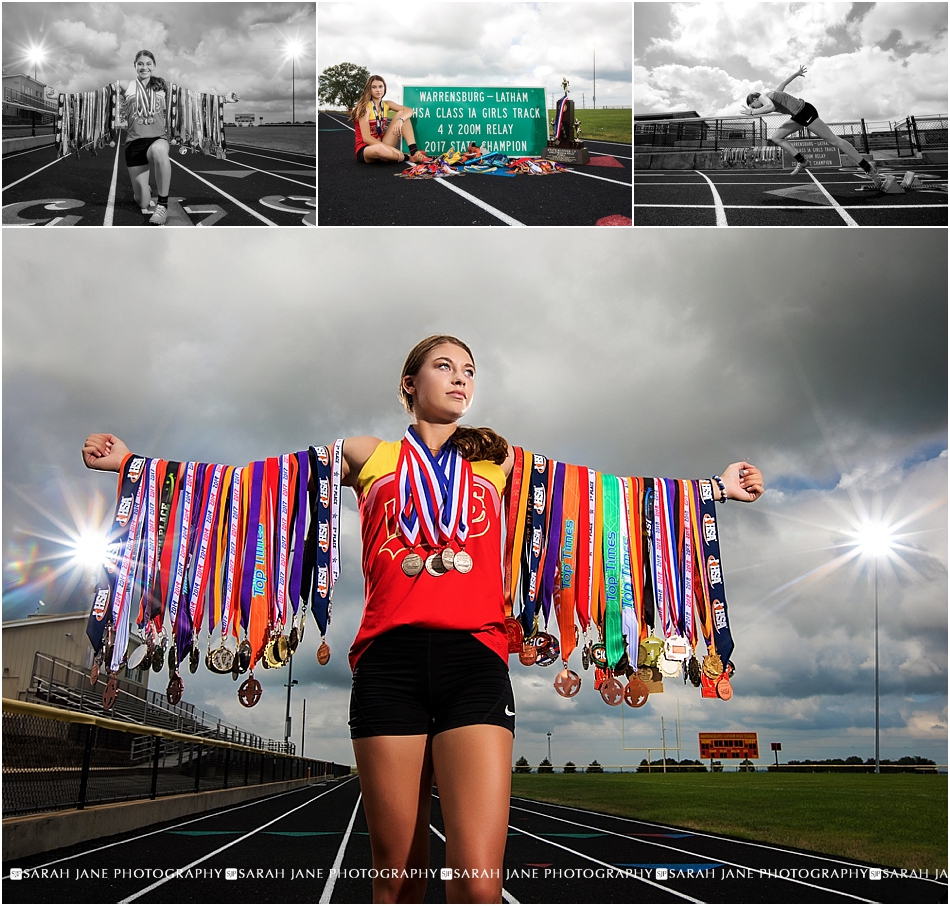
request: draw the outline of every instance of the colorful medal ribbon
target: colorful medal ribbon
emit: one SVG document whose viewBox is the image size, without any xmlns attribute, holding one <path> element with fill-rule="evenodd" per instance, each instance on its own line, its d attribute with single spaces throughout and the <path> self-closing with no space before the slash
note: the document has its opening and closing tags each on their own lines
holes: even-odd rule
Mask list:
<svg viewBox="0 0 950 906">
<path fill-rule="evenodd" d="M 661 503 L 662 559 L 664 583 L 667 599 L 665 627 L 666 637 L 681 635 L 682 631 L 681 617 L 682 611 L 682 575 L 679 568 L 677 520 L 676 513 L 676 482 L 670 479 L 658 479 Z"/>
<path fill-rule="evenodd" d="M 539 589 L 539 573 L 545 548 L 546 521 L 549 462 L 545 457 L 539 454 L 533 454 L 529 481 L 528 508 L 525 527 L 524 549 L 522 555 L 522 596 L 523 606 L 521 618 L 524 633 L 527 638 L 533 633 L 537 596 Z"/>
<path fill-rule="evenodd" d="M 683 551 L 681 559 L 682 589 L 680 632 L 693 644 L 693 620 L 694 604 L 693 581 L 692 517 L 691 500 L 691 483 L 683 480 L 677 482 L 682 499 L 683 511 Z"/>
<path fill-rule="evenodd" d="M 311 471 L 316 478 L 315 512 L 311 503 L 311 535 L 315 551 L 314 566 L 311 576 L 311 607 L 322 635 L 326 633 L 329 617 L 330 584 L 331 576 L 330 542 L 331 538 L 331 486 L 332 482 L 331 455 L 327 446 L 310 447 L 310 461 Z"/>
<path fill-rule="evenodd" d="M 631 551 L 631 536 L 637 527 L 632 524 L 627 479 L 617 478 L 621 515 L 619 527 L 620 531 L 621 600 L 620 627 L 621 634 L 626 637 L 628 659 L 631 665 L 635 665 L 639 643 L 639 627 L 635 601 L 634 586 L 636 579 L 633 570 Z"/>
<path fill-rule="evenodd" d="M 503 567 L 503 583 L 505 598 L 505 612 L 507 617 L 512 615 L 517 586 L 520 563 L 521 537 L 519 531 L 523 534 L 523 522 L 519 522 L 519 511 L 522 498 L 523 474 L 525 455 L 521 447 L 512 447 L 513 463 L 506 487 L 504 503 L 505 525 L 505 541 Z M 515 556 L 515 551 L 519 551 L 519 556 Z"/>
<path fill-rule="evenodd" d="M 382 101 L 378 109 L 374 101 L 371 101 L 376 129 L 376 138 L 382 139 L 385 134 L 383 123 L 388 119 L 385 114 L 385 102 Z"/>
<path fill-rule="evenodd" d="M 298 451 L 296 455 L 297 465 L 297 498 L 295 511 L 293 537 L 293 556 L 290 569 L 289 592 L 290 602 L 295 616 L 299 607 L 303 574 L 307 513 L 307 496 L 310 471 L 310 462 L 308 451 Z"/>
<path fill-rule="evenodd" d="M 561 539 L 560 545 L 559 580 L 556 587 L 555 600 L 560 640 L 561 657 L 566 664 L 575 646 L 574 615 L 578 577 L 576 565 L 578 561 L 577 548 L 579 542 L 578 519 L 580 506 L 579 495 L 579 467 L 563 463 L 563 497 Z"/>
<path fill-rule="evenodd" d="M 628 551 L 633 599 L 633 613 L 624 610 L 623 623 L 628 641 L 628 651 L 631 665 L 636 666 L 637 662 L 639 640 L 647 636 L 644 608 L 645 591 L 644 586 L 643 526 L 644 514 L 642 479 L 632 477 L 627 479 L 627 503 Z"/>
<path fill-rule="evenodd" d="M 551 460 L 549 470 L 549 488 L 546 524 L 547 528 L 546 552 L 541 577 L 541 585 L 539 594 L 546 626 L 549 624 L 551 604 L 554 596 L 555 584 L 560 564 L 559 553 L 561 546 L 565 464 Z"/>
<path fill-rule="evenodd" d="M 232 621 L 235 610 L 235 603 L 240 601 L 239 589 L 243 563 L 241 556 L 243 549 L 240 542 L 242 499 L 242 484 L 247 469 L 235 468 L 231 478 L 231 486 L 228 504 L 229 508 L 227 555 L 227 564 L 225 570 L 225 588 L 221 619 L 221 631 L 223 640 L 237 628 L 238 621 Z"/>
<path fill-rule="evenodd" d="M 612 475 L 602 475 L 603 512 L 603 565 L 605 585 L 605 611 L 602 625 L 604 633 L 608 664 L 611 668 L 615 668 L 624 651 L 621 626 L 622 589 L 621 560 L 622 539 L 621 532 L 621 503 L 617 477 Z"/>
<path fill-rule="evenodd" d="M 221 484 L 225 469 L 224 465 L 213 465 L 204 503 L 199 546 L 189 604 L 189 608 L 195 640 L 198 636 L 203 615 L 204 601 L 208 585 L 208 577 L 211 571 L 209 561 L 213 554 L 212 539 L 217 518 Z"/>
<path fill-rule="evenodd" d="M 700 502 L 703 522 L 704 566 L 710 590 L 711 602 L 712 627 L 716 650 L 724 666 L 728 663 L 734 648 L 734 644 L 729 626 L 725 592 L 720 557 L 719 537 L 711 482 L 700 479 Z"/>
</svg>

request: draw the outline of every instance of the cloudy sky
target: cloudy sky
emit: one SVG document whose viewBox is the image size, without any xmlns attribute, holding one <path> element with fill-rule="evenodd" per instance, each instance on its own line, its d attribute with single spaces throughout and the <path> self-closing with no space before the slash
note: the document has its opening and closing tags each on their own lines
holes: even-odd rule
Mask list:
<svg viewBox="0 0 950 906">
<path fill-rule="evenodd" d="M 34 71 L 26 56 L 31 46 L 44 48 L 47 58 L 36 67 L 37 79 L 62 91 L 87 91 L 116 80 L 134 79 L 133 57 L 142 48 L 151 50 L 157 58 L 156 75 L 195 90 L 221 93 L 236 91 L 242 102 L 226 107 L 226 119 L 233 120 L 233 113 L 253 113 L 270 121 L 290 121 L 293 86 L 297 120 L 315 120 L 315 3 L 32 3 L 4 3 L 2 32 L 4 73 Z M 295 82 L 292 87 L 292 63 L 286 52 L 287 41 L 303 42 L 301 54 L 297 57 Z"/>
<path fill-rule="evenodd" d="M 774 88 L 804 64 L 808 75 L 791 83 L 787 91 L 812 102 L 825 122 L 902 119 L 909 115 L 947 114 L 947 5 L 943 3 L 642 3 L 635 3 L 635 113 L 694 110 L 704 116 L 739 112 L 739 103 L 750 91 Z"/>
<path fill-rule="evenodd" d="M 672 727 L 679 703 L 685 756 L 697 757 L 697 730 L 756 730 L 768 758 L 768 741 L 783 741 L 785 758 L 873 755 L 872 587 L 868 562 L 848 556 L 848 530 L 868 516 L 893 524 L 901 546 L 880 568 L 883 756 L 926 755 L 946 764 L 947 632 L 947 248 L 944 230 L 545 231 L 452 232 L 365 230 L 322 232 L 320 246 L 286 231 L 134 232 L 54 231 L 39 245 L 32 231 L 3 231 L 3 617 L 23 617 L 43 598 L 54 612 L 89 608 L 89 594 L 68 574 L 50 579 L 67 532 L 115 493 L 115 478 L 84 470 L 79 449 L 89 431 L 113 431 L 140 454 L 240 464 L 356 433 L 398 439 L 407 424 L 396 398 L 399 370 L 410 346 L 433 331 L 458 334 L 472 346 L 480 372 L 470 422 L 489 425 L 525 448 L 618 474 L 702 477 L 746 457 L 764 469 L 769 490 L 758 504 L 721 507 L 724 566 L 735 639 L 736 697 L 729 703 L 705 700 L 674 682 L 635 713 L 607 707 L 593 690 L 589 672 L 576 699 L 561 700 L 551 686 L 556 670 L 511 665 L 519 712 L 515 753 L 536 763 L 546 755 L 546 732 L 553 732 L 555 761 L 637 763 L 644 753 L 622 748 L 659 744 L 660 716 Z M 308 753 L 349 763 L 352 756 L 346 725 L 349 677 L 345 654 L 357 631 L 362 603 L 355 501 L 346 493 L 343 575 L 334 600 L 330 665 L 317 667 L 313 623 L 295 668 L 297 729 L 302 698 L 308 699 Z M 240 707 L 230 678 L 185 675 L 186 699 L 267 736 L 282 736 L 284 674 L 264 670 L 265 700 L 251 713 Z M 119 280 L 102 273 L 108 262 L 122 267 Z"/>
<path fill-rule="evenodd" d="M 403 4 L 371 3 L 320 3 L 318 14 L 318 63 L 320 70 L 346 61 L 363 66 L 386 79 L 389 98 L 401 103 L 403 85 L 510 86 L 544 87 L 549 96 L 561 97 L 561 80 L 568 77 L 572 99 L 580 107 L 583 94 L 589 107 L 592 103 L 593 55 L 596 49 L 597 105 L 631 106 L 631 3 L 588 2 L 490 3 Z"/>
</svg>

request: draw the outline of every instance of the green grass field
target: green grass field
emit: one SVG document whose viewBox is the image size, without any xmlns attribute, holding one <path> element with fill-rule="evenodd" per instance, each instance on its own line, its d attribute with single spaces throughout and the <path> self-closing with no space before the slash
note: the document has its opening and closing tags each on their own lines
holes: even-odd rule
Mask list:
<svg viewBox="0 0 950 906">
<path fill-rule="evenodd" d="M 284 126 L 244 127 L 230 126 L 226 127 L 225 137 L 226 141 L 247 145 L 263 149 L 301 153 L 315 155 L 316 151 L 316 125 L 311 126 Z"/>
<path fill-rule="evenodd" d="M 742 773 L 712 774 L 642 774 L 512 775 L 512 795 L 678 826 L 835 855 L 906 869 L 947 869 L 948 821 L 947 775 L 796 774 Z"/>
<path fill-rule="evenodd" d="M 632 109 L 586 109 L 575 107 L 575 117 L 581 124 L 580 139 L 585 140 L 599 140 L 632 143 Z M 554 110 L 548 110 L 548 116 L 549 122 L 554 116 Z"/>
</svg>

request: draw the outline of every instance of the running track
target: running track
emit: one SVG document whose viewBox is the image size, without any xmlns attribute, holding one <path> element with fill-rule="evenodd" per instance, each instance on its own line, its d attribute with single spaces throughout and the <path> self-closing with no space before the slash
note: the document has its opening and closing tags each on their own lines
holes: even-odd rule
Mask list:
<svg viewBox="0 0 950 906">
<path fill-rule="evenodd" d="M 914 190 L 897 195 L 857 191 L 868 182 L 851 169 L 817 168 L 794 177 L 784 170 L 639 171 L 635 175 L 635 226 L 946 226 L 948 222 L 947 207 L 947 167 L 934 165 L 889 168 L 886 160 L 879 162 L 883 173 L 893 173 L 900 177 L 910 168 L 920 177 L 942 182 L 942 190 Z M 795 186 L 808 187 L 828 204 L 823 205 L 765 194 L 773 190 L 788 189 Z"/>
<path fill-rule="evenodd" d="M 4 903 L 206 903 L 210 902 L 363 903 L 371 901 L 371 853 L 357 778 L 346 778 L 268 797 L 173 824 L 142 829 L 135 834 L 92 842 L 3 866 Z M 947 880 L 890 877 L 872 881 L 870 866 L 852 861 L 515 798 L 511 803 L 503 898 L 510 903 L 764 902 L 769 903 L 946 903 Z M 437 794 L 433 794 L 429 861 L 437 877 L 444 862 L 444 830 Z M 425 903 L 444 902 L 444 886 L 438 878 L 429 881 Z M 46 870 L 47 878 L 10 879 L 10 868 Z M 191 869 L 193 877 L 166 877 L 169 869 Z M 225 878 L 228 868 L 241 870 L 237 884 Z M 80 870 L 98 869 L 99 878 L 78 877 Z"/>
<path fill-rule="evenodd" d="M 228 142 L 228 159 L 193 153 L 181 155 L 172 148 L 172 175 L 167 226 L 315 225 L 315 159 L 313 155 L 275 151 Z M 118 148 L 102 148 L 94 158 L 89 152 L 57 160 L 53 145 L 9 154 L 3 158 L 3 225 L 81 226 L 145 226 L 147 219 L 135 204 L 120 142 Z"/>
<path fill-rule="evenodd" d="M 543 177 L 469 175 L 428 180 L 406 180 L 395 177 L 402 165 L 360 165 L 354 158 L 354 132 L 349 120 L 342 114 L 318 114 L 319 193 L 318 216 L 319 225 L 354 225 L 449 226 L 473 225 L 552 226 L 594 225 L 599 219 L 612 216 L 632 218 L 632 145 L 589 141 L 587 146 L 592 158 L 612 158 L 619 166 L 571 166 L 568 173 Z"/>
</svg>

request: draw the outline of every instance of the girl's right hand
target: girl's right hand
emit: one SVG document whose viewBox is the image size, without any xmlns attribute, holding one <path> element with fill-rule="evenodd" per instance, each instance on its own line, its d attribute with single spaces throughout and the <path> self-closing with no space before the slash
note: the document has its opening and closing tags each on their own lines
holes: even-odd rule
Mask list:
<svg viewBox="0 0 950 906">
<path fill-rule="evenodd" d="M 94 470 L 119 472 L 123 458 L 131 452 L 124 442 L 114 435 L 106 433 L 93 433 L 86 438 L 82 451 L 83 461 L 86 467 Z"/>
</svg>

